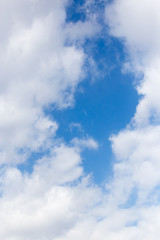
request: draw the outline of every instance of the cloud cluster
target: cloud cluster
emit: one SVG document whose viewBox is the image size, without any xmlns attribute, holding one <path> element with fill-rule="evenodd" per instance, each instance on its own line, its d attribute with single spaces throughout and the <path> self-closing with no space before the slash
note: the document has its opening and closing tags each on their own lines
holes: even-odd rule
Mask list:
<svg viewBox="0 0 160 240">
<path fill-rule="evenodd" d="M 159 43 L 160 37 L 159 32 L 160 18 L 157 10 L 160 6 L 159 1 L 144 1 L 142 0 L 138 1 L 116 0 L 106 7 L 106 20 L 110 27 L 110 32 L 114 37 L 118 37 L 124 42 L 127 53 L 128 65 L 131 65 L 128 69 L 141 79 L 137 85 L 137 91 L 141 97 L 134 116 L 130 124 L 122 131 L 117 135 L 111 136 L 112 148 L 116 156 L 117 161 L 114 166 L 114 178 L 109 188 L 111 189 L 113 199 L 118 199 L 118 204 L 123 208 L 133 209 L 137 218 L 133 227 L 128 229 L 128 233 L 122 235 L 124 239 L 158 239 L 159 231 L 154 219 L 158 219 L 160 215 L 159 207 L 160 165 L 159 157 L 160 153 L 159 147 L 160 143 L 159 133 L 160 125 L 159 117 L 160 115 L 159 101 L 160 75 L 159 69 L 160 63 L 160 52 Z"/>
<path fill-rule="evenodd" d="M 1 223 L 0 234 L 1 238 L 8 239 L 53 239 L 64 234 L 77 223 L 88 210 L 88 208 L 92 208 L 93 204 L 99 201 L 99 196 L 98 191 L 95 186 L 89 187 L 89 179 L 85 176 L 80 182 L 78 179 L 83 176 L 83 170 L 80 165 L 82 160 L 80 156 L 81 149 L 77 146 L 68 147 L 62 144 L 53 149 L 49 156 L 46 156 L 41 159 L 33 166 L 33 170 L 30 174 L 25 172 L 23 173 L 15 167 L 9 167 L 6 169 L 1 169 L 1 175 L 0 180 L 1 184 L 1 188 L 0 188 L 2 196 L 0 199 L 0 219 Z M 68 183 L 76 181 L 79 181 L 73 185 Z"/>
<path fill-rule="evenodd" d="M 159 183 L 159 179 L 156 180 L 156 172 L 159 171 L 158 163 L 159 149 L 158 147 L 160 142 L 159 135 L 159 119 L 160 113 L 158 88 L 159 90 L 159 65 L 160 61 L 159 40 L 160 39 L 159 30 L 160 18 L 157 9 L 160 5 L 158 1 L 139 1 L 129 2 L 125 0 L 120 0 L 118 1 L 114 1 L 111 5 L 106 8 L 106 18 L 110 25 L 110 31 L 114 36 L 122 38 L 124 41 L 130 58 L 132 69 L 136 74 L 142 74 L 143 76 L 137 87 L 137 90 L 141 97 L 134 116 L 130 125 L 127 129 L 119 133 L 118 135 L 111 138 L 113 143 L 113 150 L 115 153 L 118 160 L 128 165 L 132 168 L 132 172 L 137 175 L 134 181 L 138 181 L 138 185 L 146 185 L 147 189 L 150 186 L 154 187 Z"/>
<path fill-rule="evenodd" d="M 110 32 L 113 36 L 118 37 L 124 41 L 129 56 L 130 62 L 130 70 L 137 74 L 143 74 L 143 79 L 137 88 L 139 94 L 143 96 L 143 98 L 138 105 L 137 110 L 135 117 L 136 124 L 141 125 L 147 124 L 152 120 L 159 121 L 159 96 L 158 92 L 159 86 L 159 77 L 160 55 L 160 49 L 159 44 L 160 36 L 159 32 L 160 18 L 157 10 L 160 5 L 158 0 L 150 1 L 132 1 L 130 2 L 123 0 L 120 1 L 114 1 L 111 5 L 106 8 L 106 18 L 109 23 L 110 27 Z"/>
<path fill-rule="evenodd" d="M 65 8 L 68 1 L 47 1 L 47 5 L 45 1 L 16 1 L 1 1 L 0 6 L 0 27 L 1 35 L 0 39 L 1 43 L 0 52 L 1 52 L 0 63 L 0 82 L 1 86 L 0 95 L 0 162 L 5 164 L 8 163 L 16 164 L 25 161 L 29 153 L 33 151 L 39 151 L 40 148 L 47 148 L 49 143 L 49 138 L 54 136 L 57 128 L 57 123 L 45 115 L 43 110 L 51 104 L 61 108 L 67 107 L 73 103 L 73 96 L 76 86 L 82 78 L 82 67 L 85 57 L 83 50 L 77 48 L 76 45 L 65 45 L 68 37 L 65 24 L 66 15 Z"/>
<path fill-rule="evenodd" d="M 0 1 L 0 83 L 1 87 L 0 92 L 0 203 L 0 220 L 1 224 L 0 231 L 0 238 L 5 240 L 30 239 L 55 239 L 57 236 L 65 234 L 66 231 L 75 225 L 78 220 L 82 218 L 83 212 L 88 212 L 87 207 L 92 208 L 93 204 L 98 201 L 99 196 L 97 188 L 91 185 L 89 177 L 85 176 L 83 171 L 81 155 L 81 151 L 85 148 L 97 149 L 98 145 L 92 138 L 83 139 L 75 139 L 67 145 L 60 140 L 54 139 L 58 125 L 55 121 L 45 114 L 45 109 L 51 105 L 57 108 L 65 108 L 72 105 L 75 90 L 78 84 L 83 79 L 83 66 L 85 59 L 85 55 L 83 50 L 77 42 L 98 32 L 98 26 L 93 27 L 89 19 L 85 22 L 80 22 L 73 24 L 66 23 L 66 8 L 69 1 L 50 1 L 38 0 L 21 1 L 17 0 L 9 1 Z M 25 169 L 28 163 L 25 163 L 33 153 L 40 153 L 44 156 L 38 158 L 36 162 L 31 162 L 31 171 L 27 172 Z M 27 164 L 20 170 L 19 165 L 23 163 Z M 82 30 L 81 34 L 77 31 L 80 26 Z M 90 32 L 85 30 L 90 26 Z"/>
<path fill-rule="evenodd" d="M 68 145 L 59 141 L 55 142 L 54 137 L 59 124 L 45 115 L 44 109 L 52 105 L 58 108 L 65 108 L 73 104 L 74 92 L 83 75 L 83 66 L 85 59 L 85 54 L 77 41 L 83 42 L 84 39 L 93 36 L 99 29 L 93 17 L 83 22 L 71 23 L 66 23 L 66 7 L 69 1 L 63 0 L 48 1 L 40 0 L 10 0 L 0 2 L 0 90 L 0 221 L 0 238 L 4 240 L 72 240 L 76 239 L 103 240 L 115 240 L 153 239 L 158 240 L 160 232 L 158 224 L 160 220 L 159 193 L 160 179 L 159 147 L 160 141 L 159 77 L 160 55 L 159 42 L 160 38 L 159 31 L 160 18 L 158 10 L 160 6 L 159 0 L 137 0 L 133 1 L 123 0 L 116 0 L 106 6 L 106 21 L 110 28 L 110 34 L 123 40 L 127 50 L 130 66 L 135 74 L 140 74 L 143 78 L 137 87 L 138 93 L 142 96 L 130 125 L 118 134 L 111 136 L 112 146 L 116 159 L 113 169 L 113 178 L 103 189 L 95 185 L 90 176 L 84 176 L 81 153 L 85 148 L 98 149 L 98 144 L 92 139 L 73 139 Z M 32 172 L 21 171 L 17 165 L 26 161 L 33 152 L 43 152 L 43 156 L 32 164 Z"/>
</svg>

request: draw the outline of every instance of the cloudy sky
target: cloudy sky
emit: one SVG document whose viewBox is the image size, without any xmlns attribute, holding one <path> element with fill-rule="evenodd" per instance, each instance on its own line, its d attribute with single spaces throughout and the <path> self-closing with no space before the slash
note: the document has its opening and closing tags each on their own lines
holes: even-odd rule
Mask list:
<svg viewBox="0 0 160 240">
<path fill-rule="evenodd" d="M 11 0 L 0 0 L 0 239 L 5 240 L 115 240 L 159 240 L 160 230 L 159 226 L 160 218 L 160 42 L 160 0 Z"/>
</svg>

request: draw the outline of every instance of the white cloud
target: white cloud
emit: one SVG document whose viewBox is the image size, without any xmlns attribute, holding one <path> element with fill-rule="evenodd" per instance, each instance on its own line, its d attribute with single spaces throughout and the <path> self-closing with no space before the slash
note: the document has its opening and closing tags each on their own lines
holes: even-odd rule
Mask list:
<svg viewBox="0 0 160 240">
<path fill-rule="evenodd" d="M 83 148 L 96 149 L 98 148 L 98 144 L 94 139 L 90 138 L 82 139 L 75 138 L 73 139 L 72 139 L 71 143 L 75 145 L 75 147 L 76 145 L 78 149 L 80 147 Z"/>
<path fill-rule="evenodd" d="M 89 178 L 84 175 L 80 153 L 85 147 L 96 149 L 99 145 L 91 138 L 80 140 L 76 139 L 68 146 L 58 140 L 53 139 L 59 124 L 44 114 L 44 108 L 49 107 L 51 103 L 58 108 L 65 108 L 72 105 L 75 90 L 78 84 L 82 80 L 83 74 L 83 64 L 85 59 L 85 55 L 82 49 L 77 45 L 77 41 L 93 35 L 97 31 L 88 20 L 87 22 L 67 25 L 65 9 L 67 1 L 54 1 L 34 0 L 26 1 L 12 0 L 14 1 L 0 1 L 0 54 L 0 134 L 0 220 L 1 224 L 0 231 L 0 236 L 3 240 L 34 239 L 53 239 L 65 233 L 77 223 L 93 205 L 99 201 L 99 189 L 92 185 Z M 43 152 L 43 157 L 35 162 L 31 163 L 33 169 L 29 173 L 18 169 L 17 165 L 26 161 L 32 152 Z M 85 29 L 90 26 L 90 33 L 85 31 L 77 34 L 77 28 L 80 26 Z M 67 45 L 68 37 L 70 37 L 70 45 Z"/>
<path fill-rule="evenodd" d="M 110 28 L 110 32 L 113 36 L 121 38 L 124 42 L 127 50 L 130 61 L 130 70 L 137 74 L 143 74 L 143 79 L 137 88 L 139 94 L 143 95 L 143 98 L 137 107 L 137 111 L 134 119 L 135 123 L 140 126 L 144 126 L 144 124 L 149 124 L 150 120 L 159 121 L 159 115 L 160 111 L 158 101 L 159 103 L 159 95 L 158 91 L 159 87 L 159 77 L 160 55 L 160 50 L 159 46 L 160 36 L 159 31 L 160 17 L 158 11 L 160 4 L 158 0 L 151 1 L 149 0 L 145 1 L 143 0 L 137 1 L 116 0 L 106 8 L 106 20 L 109 24 Z"/>
<path fill-rule="evenodd" d="M 160 17 L 158 11 L 160 4 L 158 0 L 152 0 L 154 1 L 146 0 L 148 1 L 142 0 L 138 1 L 138 0 L 127 2 L 129 1 L 123 0 L 114 0 L 106 9 L 106 17 L 109 24 L 111 28 L 111 32 L 114 36 L 122 38 L 126 42 L 129 52 L 134 55 L 139 53 L 143 61 L 146 62 L 146 59 L 142 58 L 154 54 L 159 54 L 159 43 L 160 35 L 158 30 L 160 22 Z M 137 59 L 137 54 L 136 57 Z"/>
<path fill-rule="evenodd" d="M 157 9 L 159 5 L 159 1 L 142 1 L 144 0 L 139 1 L 129 2 L 125 0 L 121 0 L 117 1 L 114 1 L 110 6 L 106 8 L 106 16 L 110 26 L 110 31 L 114 36 L 123 38 L 127 49 L 130 55 L 131 63 L 136 74 L 139 72 L 143 72 L 143 78 L 137 87 L 138 93 L 143 96 L 139 103 L 134 117 L 131 123 L 131 127 L 119 133 L 118 135 L 111 138 L 113 143 L 113 150 L 115 153 L 117 158 L 124 163 L 117 164 L 130 173 L 128 178 L 131 179 L 132 172 L 134 176 L 132 181 L 138 183 L 139 187 L 142 185 L 151 190 L 153 188 L 160 184 L 158 169 L 159 169 L 158 163 L 159 149 L 159 116 L 160 112 L 159 105 L 159 96 L 158 92 L 159 86 L 159 63 L 160 59 L 159 44 L 159 26 L 160 18 Z M 125 175 L 123 171 L 122 176 Z"/>
<path fill-rule="evenodd" d="M 76 129 L 80 132 L 84 132 L 82 125 L 80 123 L 72 122 L 71 122 L 69 126 L 69 128 L 71 132 L 75 129 Z"/>
<path fill-rule="evenodd" d="M 69 147 L 62 144 L 55 147 L 47 158 L 47 156 L 39 160 L 34 166 L 33 172 L 30 174 L 26 173 L 22 174 L 17 168 L 9 168 L 1 170 L 1 175 L 0 179 L 1 185 L 1 192 L 2 196 L 0 199 L 0 222 L 1 220 L 0 236 L 4 239 L 54 239 L 58 236 L 62 236 L 80 220 L 85 217 L 84 216 L 94 204 L 100 201 L 99 189 L 91 185 L 88 178 L 84 176 L 82 167 L 80 166 L 81 162 L 80 151 L 77 147 Z M 72 185 L 72 183 L 75 179 L 78 182 Z M 83 177 L 81 181 L 78 180 L 80 176 Z"/>
<path fill-rule="evenodd" d="M 134 116 L 130 124 L 122 131 L 118 134 L 111 137 L 113 151 L 115 154 L 117 162 L 114 165 L 114 177 L 110 184 L 107 184 L 107 188 L 111 193 L 110 197 L 113 202 L 121 208 L 127 208 L 134 211 L 137 216 L 135 219 L 136 224 L 131 227 L 126 228 L 121 228 L 120 232 L 114 234 L 114 239 L 158 239 L 159 233 L 159 229 L 154 219 L 158 222 L 158 217 L 160 213 L 159 206 L 159 187 L 160 183 L 159 172 L 160 167 L 159 164 L 159 146 L 160 142 L 159 135 L 159 118 L 160 114 L 159 103 L 159 80 L 160 76 L 159 71 L 160 54 L 159 43 L 160 38 L 159 31 L 160 18 L 158 11 L 160 5 L 159 1 L 143 0 L 138 1 L 116 0 L 106 7 L 106 20 L 110 28 L 110 32 L 114 37 L 118 37 L 124 42 L 128 56 L 130 68 L 129 70 L 135 73 L 135 76 L 143 76 L 137 86 L 137 90 L 141 97 Z"/>
<path fill-rule="evenodd" d="M 43 147 L 50 145 L 50 140 L 55 134 L 58 125 L 55 121 L 50 119 L 44 115 L 43 108 L 53 104 L 59 108 L 64 108 L 73 104 L 73 97 L 76 87 L 83 77 L 83 66 L 85 55 L 82 49 L 78 48 L 73 44 L 67 47 L 66 42 L 68 35 L 66 30 L 68 26 L 65 22 L 66 15 L 65 8 L 68 1 L 52 1 L 48 0 L 46 5 L 46 1 L 21 1 L 16 0 L 12 1 L 1 1 L 0 6 L 0 27 L 1 35 L 0 39 L 1 45 L 0 50 L 1 54 L 0 61 L 0 82 L 1 86 L 0 93 L 0 162 L 16 164 L 25 160 L 29 153 L 33 151 L 38 151 Z M 75 25 L 72 26 L 74 32 Z"/>
<path fill-rule="evenodd" d="M 66 28 L 66 34 L 68 35 L 68 39 L 73 42 L 76 42 L 77 39 L 83 41 L 87 38 L 94 37 L 100 30 L 100 26 L 101 25 L 97 24 L 96 19 L 92 18 L 94 19 L 90 19 L 84 22 L 79 21 L 75 24 L 70 22 Z"/>
</svg>

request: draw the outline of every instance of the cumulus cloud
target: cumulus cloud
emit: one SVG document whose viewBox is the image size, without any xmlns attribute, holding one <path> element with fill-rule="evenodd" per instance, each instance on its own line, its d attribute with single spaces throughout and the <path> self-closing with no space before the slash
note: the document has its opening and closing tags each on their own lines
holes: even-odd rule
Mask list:
<svg viewBox="0 0 160 240">
<path fill-rule="evenodd" d="M 160 55 L 159 42 L 160 38 L 159 31 L 160 18 L 157 10 L 159 7 L 159 1 L 156 0 L 152 1 L 127 1 L 124 0 L 120 1 L 114 1 L 111 5 L 107 6 L 106 11 L 106 19 L 109 24 L 110 28 L 110 32 L 113 36 L 118 37 L 124 41 L 130 62 L 130 70 L 136 74 L 143 75 L 143 79 L 137 87 L 138 93 L 143 96 L 143 98 L 137 107 L 137 111 L 135 115 L 135 121 L 137 125 L 142 125 L 147 124 L 152 120 L 159 121 L 159 103 L 159 96 L 158 92 L 159 86 L 159 73 Z"/>
<path fill-rule="evenodd" d="M 159 71 L 160 54 L 159 43 L 159 28 L 160 18 L 157 10 L 160 6 L 159 1 L 142 1 L 115 0 L 106 7 L 106 20 L 110 28 L 110 34 L 121 39 L 125 46 L 127 54 L 127 59 L 130 71 L 134 72 L 136 77 L 141 78 L 137 84 L 137 91 L 141 97 L 134 116 L 130 124 L 122 131 L 117 135 L 111 136 L 112 148 L 117 160 L 114 166 L 114 178 L 110 185 L 108 183 L 107 187 L 111 193 L 111 198 L 114 202 L 116 198 L 119 208 L 124 208 L 134 209 L 136 217 L 134 225 L 127 228 L 127 230 L 121 229 L 120 235 L 115 239 L 158 239 L 159 233 L 158 227 L 154 220 L 160 214 L 159 209 L 159 187 L 160 183 L 159 174 L 159 146 L 160 142 L 159 135 L 159 117 L 160 113 L 159 106 L 159 80 L 160 76 Z"/>
<path fill-rule="evenodd" d="M 32 173 L 22 172 L 14 167 L 10 167 L 1 169 L 1 175 L 0 179 L 1 185 L 1 191 L 2 197 L 0 198 L 1 206 L 0 222 L 1 220 L 0 236 L 4 239 L 53 239 L 66 233 L 69 229 L 74 227 L 79 220 L 83 218 L 85 214 L 96 203 L 100 201 L 99 189 L 92 185 L 88 177 L 84 176 L 83 169 L 80 165 L 82 160 L 80 156 L 81 149 L 76 146 L 71 147 L 61 144 L 54 147 L 49 155 L 38 160 L 34 166 Z M 80 176 L 83 179 L 79 180 Z M 70 184 L 74 182 L 74 185 Z"/>
<path fill-rule="evenodd" d="M 86 22 L 66 23 L 66 10 L 67 1 L 55 1 L 33 0 L 27 1 L 19 0 L 7 1 L 0 1 L 0 53 L 0 134 L 0 223 L 1 221 L 0 236 L 2 240 L 59 240 L 88 239 L 92 240 L 103 239 L 131 240 L 136 239 L 159 239 L 159 187 L 160 183 L 159 158 L 160 131 L 159 120 L 159 70 L 160 60 L 159 37 L 159 0 L 138 1 L 116 0 L 106 6 L 106 21 L 110 28 L 110 34 L 123 40 L 128 53 L 129 64 L 136 75 L 140 74 L 143 78 L 137 86 L 138 93 L 143 96 L 140 100 L 130 125 L 118 134 L 111 136 L 112 148 L 116 158 L 116 162 L 113 167 L 113 178 L 102 188 L 95 185 L 90 176 L 86 176 L 83 170 L 81 154 L 84 148 L 98 149 L 98 143 L 91 138 L 74 139 L 68 144 L 53 140 L 59 124 L 45 115 L 44 109 L 52 105 L 58 108 L 65 108 L 72 105 L 75 90 L 83 75 L 83 64 L 86 56 L 77 41 L 83 42 L 84 39 L 93 36 L 99 29 L 98 25 L 93 26 L 94 18 L 89 18 Z M 34 163 L 30 172 L 20 170 L 17 165 L 26 161 L 32 152 L 43 152 L 43 156 Z M 86 1 L 87 7 L 90 1 Z M 79 29 L 83 29 L 80 34 Z"/>
<path fill-rule="evenodd" d="M 0 130 L 1 134 L 0 139 L 0 162 L 13 164 L 23 162 L 31 151 L 38 151 L 42 148 L 48 147 L 49 139 L 54 137 L 58 124 L 53 120 L 49 119 L 43 112 L 44 108 L 52 104 L 59 108 L 64 108 L 73 104 L 73 95 L 77 85 L 82 79 L 83 72 L 82 67 L 85 57 L 83 50 L 72 44 L 66 46 L 67 35 L 66 26 L 65 22 L 66 16 L 65 8 L 68 1 L 47 1 L 47 5 L 45 1 L 16 1 L 1 1 L 0 12 L 1 45 L 0 50 L 1 54 L 0 61 L 0 82 L 1 86 L 0 95 Z"/>
<path fill-rule="evenodd" d="M 65 108 L 73 104 L 74 93 L 77 86 L 83 77 L 83 66 L 85 59 L 85 55 L 82 48 L 78 46 L 77 41 L 89 36 L 95 34 L 98 29 L 93 27 L 89 21 L 82 23 L 80 22 L 73 24 L 66 23 L 66 8 L 68 1 L 48 1 L 39 0 L 23 1 L 16 0 L 12 1 L 1 1 L 0 4 L 0 54 L 0 134 L 0 200 L 1 204 L 0 217 L 1 224 L 0 233 L 0 238 L 6 240 L 13 239 L 54 239 L 59 236 L 65 234 L 67 230 L 74 226 L 78 220 L 82 218 L 82 214 L 88 211 L 87 208 L 92 208 L 93 204 L 99 201 L 99 190 L 90 183 L 90 179 L 84 174 L 82 165 L 81 152 L 85 147 L 96 149 L 99 145 L 92 139 L 76 139 L 68 145 L 64 143 L 60 140 L 54 139 L 58 125 L 55 121 L 45 114 L 45 109 L 51 105 L 57 108 Z M 36 162 L 31 163 L 32 169 L 28 172 L 19 170 L 19 164 L 22 164 L 29 159 L 32 153 L 43 153 Z M 80 26 L 85 29 L 89 26 L 92 28 L 89 34 L 85 31 L 81 34 L 77 33 L 77 28 Z M 70 37 L 70 43 L 67 42 Z"/>
<path fill-rule="evenodd" d="M 152 181 L 155 179 L 158 160 L 159 130 L 159 96 L 158 92 L 159 86 L 159 63 L 160 57 L 158 40 L 159 38 L 159 15 L 156 10 L 159 5 L 159 1 L 138 1 L 130 2 L 123 0 L 118 1 L 114 1 L 111 5 L 106 8 L 106 17 L 110 26 L 110 32 L 115 36 L 124 39 L 133 69 L 137 73 L 143 73 L 143 78 L 138 84 L 137 89 L 138 93 L 142 96 L 137 107 L 135 115 L 127 129 L 119 133 L 118 135 L 111 138 L 113 143 L 113 149 L 118 160 L 125 162 L 125 161 L 133 167 L 137 163 L 135 170 L 135 174 L 136 174 L 143 169 L 145 169 L 143 176 L 139 173 L 139 177 L 145 179 L 145 177 L 149 179 L 147 184 L 147 179 L 143 181 L 147 185 L 152 185 Z M 148 171 L 153 171 L 153 176 L 150 178 Z M 141 166 L 138 170 L 138 165 Z M 160 183 L 158 179 L 157 184 Z"/>
</svg>

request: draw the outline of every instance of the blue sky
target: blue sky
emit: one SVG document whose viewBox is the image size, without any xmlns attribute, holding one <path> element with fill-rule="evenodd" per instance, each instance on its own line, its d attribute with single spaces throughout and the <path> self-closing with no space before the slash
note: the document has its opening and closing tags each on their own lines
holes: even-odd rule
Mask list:
<svg viewBox="0 0 160 240">
<path fill-rule="evenodd" d="M 56 136 L 63 138 L 66 142 L 75 137 L 84 137 L 87 135 L 91 136 L 99 142 L 99 149 L 95 152 L 86 150 L 83 154 L 84 162 L 84 168 L 88 175 L 91 172 L 96 183 L 100 184 L 112 175 L 112 166 L 114 159 L 111 149 L 111 145 L 109 138 L 111 134 L 116 134 L 128 124 L 133 116 L 138 102 L 138 96 L 135 87 L 135 76 L 131 73 L 122 73 L 122 69 L 126 57 L 123 43 L 118 39 L 114 38 L 108 34 L 108 29 L 106 24 L 104 24 L 102 16 L 98 16 L 98 20 L 101 24 L 102 32 L 98 33 L 94 38 L 88 39 L 83 43 L 83 47 L 87 56 L 93 60 L 95 65 L 93 67 L 87 60 L 85 64 L 85 76 L 83 80 L 79 85 L 75 94 L 75 100 L 73 105 L 68 109 L 57 111 L 53 110 L 53 116 L 59 123 L 59 128 Z M 67 22 L 73 22 L 84 21 L 87 16 L 83 8 L 85 1 L 72 1 L 67 10 Z M 97 2 L 91 7 L 96 13 L 100 11 L 103 16 L 105 9 L 104 2 Z M 70 129 L 71 123 L 77 123 L 81 125 L 82 130 L 77 129 L 79 128 Z"/>
<path fill-rule="evenodd" d="M 88 134 L 98 141 L 99 145 L 99 148 L 96 152 L 88 151 L 84 154 L 84 166 L 87 172 L 87 173 L 92 172 L 98 182 L 102 181 L 110 172 L 113 158 L 111 150 L 111 145 L 109 139 L 110 135 L 118 133 L 119 130 L 124 128 L 130 121 L 134 114 L 138 100 L 137 92 L 134 87 L 134 78 L 133 74 L 122 74 L 121 68 L 124 61 L 117 60 L 117 53 L 123 59 L 123 49 L 120 42 L 110 39 L 111 43 L 106 45 L 106 39 L 102 38 L 100 39 L 96 39 L 92 42 L 93 46 L 90 50 L 94 60 L 98 66 L 97 67 L 97 77 L 93 80 L 91 75 L 92 73 L 92 66 L 89 66 L 89 71 L 87 71 L 85 79 L 78 85 L 78 90 L 75 94 L 75 101 L 73 106 L 68 109 L 57 111 L 53 110 L 53 116 L 59 123 L 58 137 L 61 137 L 68 141 L 75 137 L 82 137 Z M 77 128 L 70 130 L 70 125 L 72 122 L 81 124 L 83 131 L 79 131 Z"/>
<path fill-rule="evenodd" d="M 114 0 L 110 1 L 102 0 L 34 0 L 30 1 L 22 0 L 6 0 L 0 2 L 0 132 L 0 240 L 79 240 L 83 239 L 94 240 L 132 240 L 139 239 L 152 240 L 159 240 L 160 201 L 160 104 L 160 80 L 160 36 L 159 32 L 160 20 L 159 10 L 160 6 L 159 0 Z"/>
</svg>

